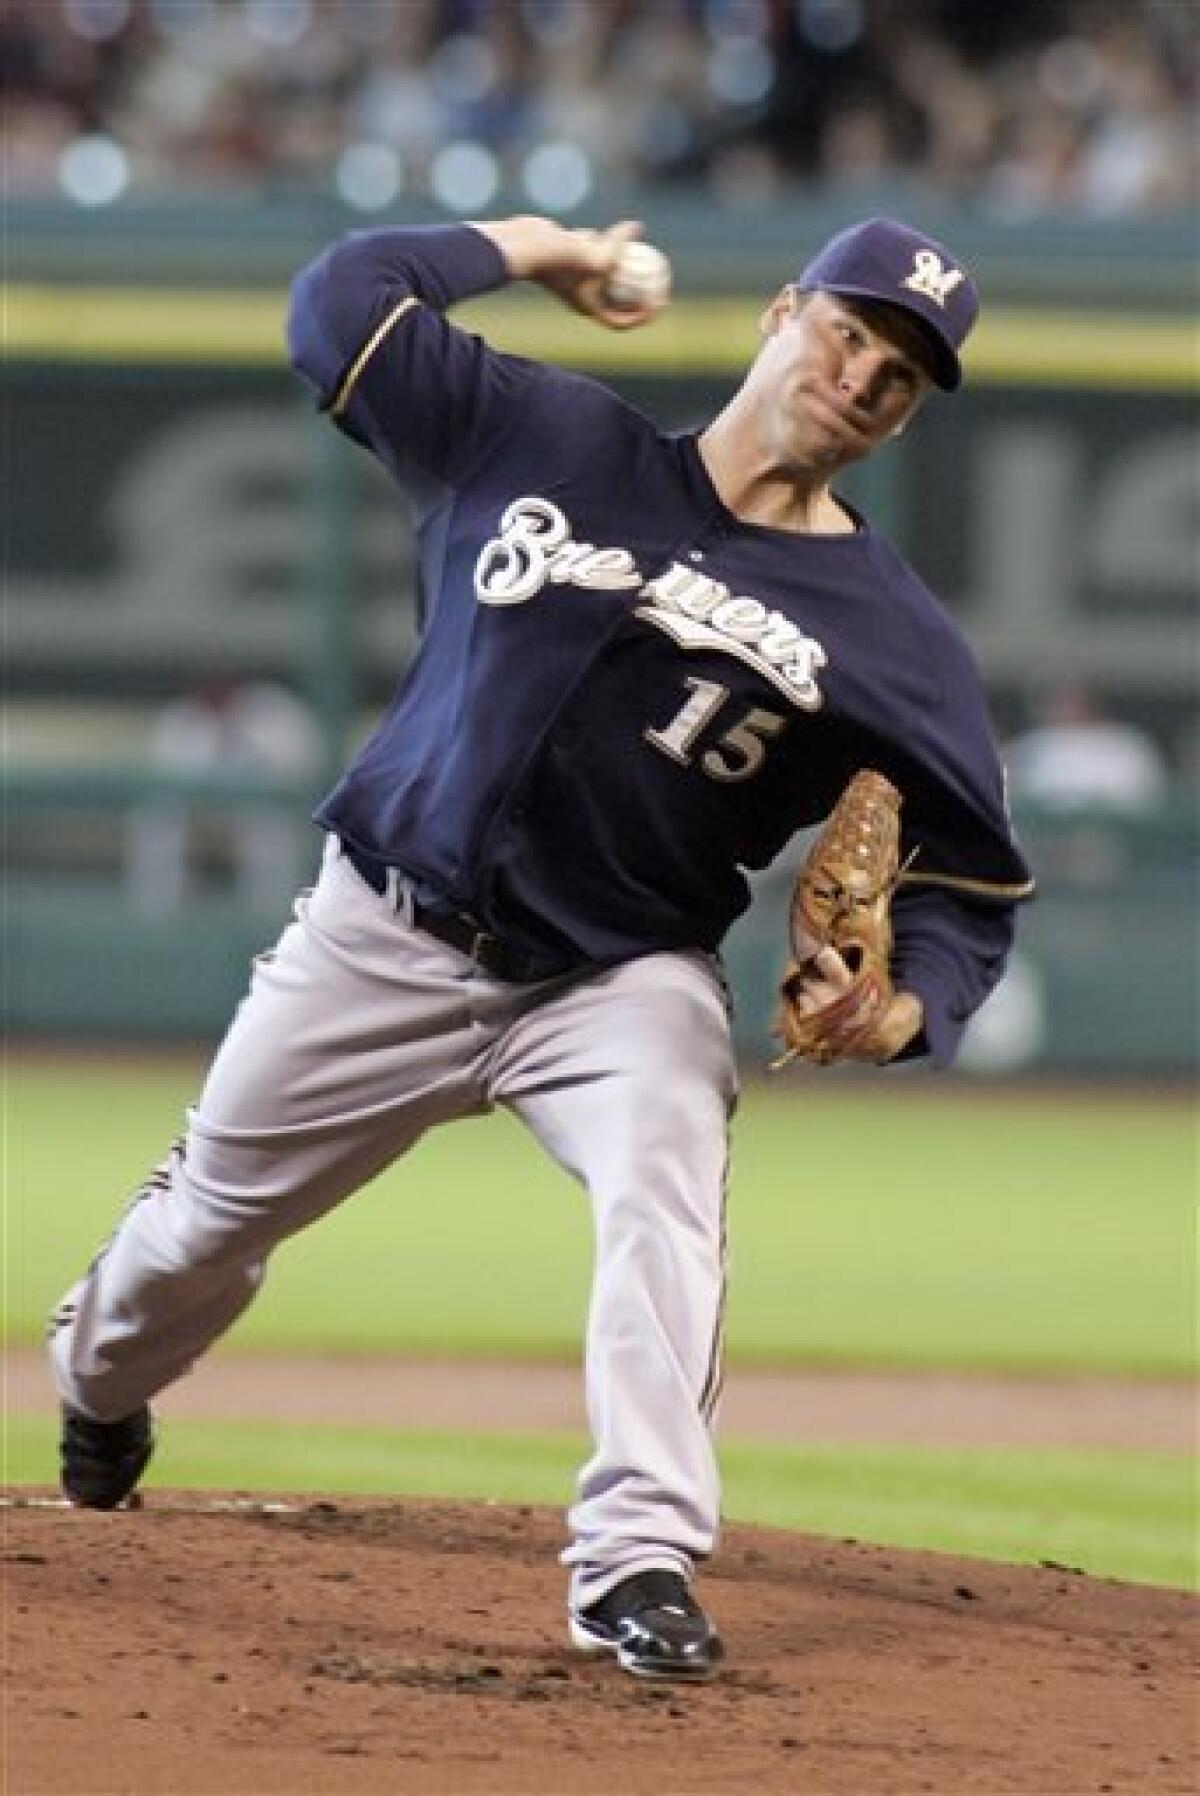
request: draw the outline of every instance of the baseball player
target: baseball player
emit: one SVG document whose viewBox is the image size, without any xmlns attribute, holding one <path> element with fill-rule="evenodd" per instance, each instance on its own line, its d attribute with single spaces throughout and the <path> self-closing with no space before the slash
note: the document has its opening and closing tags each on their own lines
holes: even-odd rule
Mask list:
<svg viewBox="0 0 1200 1796">
<path fill-rule="evenodd" d="M 703 1679 L 720 1663 L 722 1642 L 692 1591 L 693 1572 L 716 1545 L 719 1501 L 712 1432 L 721 1387 L 728 1127 L 737 1089 L 719 943 L 749 899 L 745 870 L 765 867 L 796 832 L 822 819 L 852 772 L 869 762 L 904 792 L 906 839 L 920 854 L 894 905 L 895 997 L 848 1057 L 950 1060 L 965 1022 L 1001 974 L 1029 873 L 1012 838 L 978 675 L 956 627 L 898 555 L 836 491 L 837 475 L 903 430 L 932 389 L 958 387 L 960 347 L 978 311 L 975 282 L 942 245 L 892 219 L 872 219 L 838 234 L 768 304 L 747 376 L 708 428 L 669 435 L 597 381 L 499 352 L 447 319 L 454 302 L 524 278 L 610 329 L 648 324 L 668 300 L 655 258 L 631 256 L 636 226 L 581 232 L 533 215 L 471 225 L 358 232 L 331 246 L 295 282 L 289 326 L 292 361 L 336 426 L 380 461 L 414 503 L 419 530 L 421 646 L 378 730 L 316 813 L 328 840 L 319 879 L 253 977 L 179 1140 L 55 1318 L 51 1349 L 63 1406 L 62 1485 L 73 1503 L 110 1508 L 129 1496 L 153 1450 L 150 1399 L 182 1374 L 253 1300 L 274 1247 L 366 1184 L 433 1126 L 503 1105 L 586 1187 L 594 1212 L 596 1261 L 586 1335 L 586 1393 L 593 1443 L 569 1517 L 569 1637 L 639 1676 Z M 851 976 L 835 954 L 809 976 L 834 988 Z"/>
</svg>

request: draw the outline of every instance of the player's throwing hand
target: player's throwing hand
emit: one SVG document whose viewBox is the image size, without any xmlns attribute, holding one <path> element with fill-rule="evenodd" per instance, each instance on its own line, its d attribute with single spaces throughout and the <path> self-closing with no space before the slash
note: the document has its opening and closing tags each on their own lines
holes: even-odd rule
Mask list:
<svg viewBox="0 0 1200 1796">
<path fill-rule="evenodd" d="M 552 220 L 531 215 L 500 221 L 479 223 L 476 228 L 498 245 L 513 278 L 524 278 L 539 284 L 574 310 L 611 329 L 625 331 L 645 325 L 657 318 L 671 300 L 672 268 L 665 254 L 643 240 L 641 223 L 627 219 L 603 230 L 567 228 Z"/>
</svg>

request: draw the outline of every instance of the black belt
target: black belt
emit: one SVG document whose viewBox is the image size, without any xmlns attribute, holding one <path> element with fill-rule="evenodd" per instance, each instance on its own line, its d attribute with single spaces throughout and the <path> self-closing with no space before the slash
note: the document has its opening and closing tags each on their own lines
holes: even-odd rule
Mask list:
<svg viewBox="0 0 1200 1796">
<path fill-rule="evenodd" d="M 409 893 L 405 906 L 415 926 L 466 956 L 492 976 L 512 983 L 527 983 L 550 977 L 564 969 L 539 966 L 529 954 L 489 932 L 467 913 L 428 908 Z M 388 867 L 343 845 L 345 857 L 368 886 L 382 896 L 388 892 Z"/>
</svg>

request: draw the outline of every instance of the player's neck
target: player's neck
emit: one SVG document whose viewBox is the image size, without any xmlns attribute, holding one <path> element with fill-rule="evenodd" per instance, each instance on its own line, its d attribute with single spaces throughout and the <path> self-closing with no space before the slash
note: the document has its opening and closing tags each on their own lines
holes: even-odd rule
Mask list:
<svg viewBox="0 0 1200 1796">
<path fill-rule="evenodd" d="M 826 480 L 813 473 L 754 462 L 722 430 L 711 428 L 698 438 L 698 451 L 716 491 L 726 509 L 745 523 L 803 534 L 852 534 L 858 526 L 832 493 Z"/>
</svg>

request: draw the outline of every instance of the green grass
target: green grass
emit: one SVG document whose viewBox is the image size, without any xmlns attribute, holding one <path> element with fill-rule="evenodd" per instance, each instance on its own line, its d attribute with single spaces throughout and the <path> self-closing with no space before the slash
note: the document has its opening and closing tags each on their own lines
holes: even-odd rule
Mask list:
<svg viewBox="0 0 1200 1796">
<path fill-rule="evenodd" d="M 1190 1587 L 1197 1582 L 1194 1473 L 1187 1457 L 1089 1452 L 941 1451 L 729 1443 L 723 1450 L 726 1519 L 800 1529 L 806 1532 L 1020 1563 L 1050 1559 L 1104 1577 Z M 146 1487 L 425 1496 L 567 1505 L 574 1472 L 586 1453 L 583 1439 L 562 1435 L 459 1437 L 430 1432 L 406 1434 L 363 1428 L 292 1429 L 272 1424 L 190 1422 L 175 1429 L 168 1424 Z M 17 1485 L 52 1481 L 55 1430 L 49 1418 L 11 1418 L 7 1424 L 6 1482 Z"/>
<path fill-rule="evenodd" d="M 729 1340 L 733 1360 L 1185 1374 L 1195 1365 L 1196 1128 L 1186 1104 L 1115 1094 L 1011 1092 L 897 1076 L 883 1086 L 801 1075 L 748 1091 L 736 1122 L 730 1212 L 732 1263 Z M 357 1199 L 279 1251 L 265 1293 L 235 1332 L 242 1347 L 421 1354 L 563 1356 L 579 1349 L 592 1243 L 587 1202 L 508 1117 L 499 1116 L 440 1131 Z M 198 1061 L 73 1057 L 58 1063 L 33 1056 L 11 1065 L 6 1082 L 5 1308 L 10 1339 L 38 1339 L 46 1312 L 112 1226 L 123 1200 L 179 1127 L 202 1070 Z"/>
</svg>

